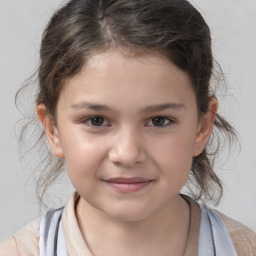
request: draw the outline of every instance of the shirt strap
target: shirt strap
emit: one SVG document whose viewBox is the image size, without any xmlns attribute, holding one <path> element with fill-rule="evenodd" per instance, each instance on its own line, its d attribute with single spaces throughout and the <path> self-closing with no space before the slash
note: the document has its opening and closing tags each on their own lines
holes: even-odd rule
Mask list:
<svg viewBox="0 0 256 256">
<path fill-rule="evenodd" d="M 53 210 L 49 210 L 45 215 L 41 217 L 39 228 L 40 237 L 39 240 L 39 246 L 40 256 L 67 256 L 67 252 L 65 242 L 62 223 L 62 216 L 63 208 L 59 208 L 61 209 Z"/>
<path fill-rule="evenodd" d="M 228 256 L 226 255 L 233 256 L 237 256 L 237 254 L 231 239 L 226 228 L 219 215 L 215 210 L 211 209 L 204 205 L 200 205 L 201 213 L 200 231 L 199 236 L 199 256 Z"/>
</svg>

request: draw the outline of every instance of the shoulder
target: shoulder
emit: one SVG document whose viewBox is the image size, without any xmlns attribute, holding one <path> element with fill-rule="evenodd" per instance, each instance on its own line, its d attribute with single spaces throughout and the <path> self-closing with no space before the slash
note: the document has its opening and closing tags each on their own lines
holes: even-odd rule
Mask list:
<svg viewBox="0 0 256 256">
<path fill-rule="evenodd" d="M 14 238 L 15 237 L 11 237 L 10 239 L 0 244 L 0 256 L 20 256 L 19 252 L 18 251 L 16 242 Z"/>
<path fill-rule="evenodd" d="M 255 233 L 250 229 L 244 225 L 234 220 L 219 212 L 218 213 L 227 229 L 231 239 L 237 252 L 238 256 L 256 256 L 256 233 Z"/>
<path fill-rule="evenodd" d="M 19 230 L 8 240 L 0 245 L 0 256 L 32 256 L 38 256 L 39 254 L 39 226 L 40 218 L 38 218 L 29 223 Z"/>
</svg>

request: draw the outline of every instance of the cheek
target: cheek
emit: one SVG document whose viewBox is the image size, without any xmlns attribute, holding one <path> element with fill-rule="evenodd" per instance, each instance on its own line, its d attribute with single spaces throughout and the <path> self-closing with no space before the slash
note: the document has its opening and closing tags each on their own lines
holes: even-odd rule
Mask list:
<svg viewBox="0 0 256 256">
<path fill-rule="evenodd" d="M 88 145 L 83 147 L 81 146 L 74 146 L 67 152 L 65 160 L 66 164 L 67 172 L 71 182 L 76 190 L 80 195 L 91 194 L 92 197 L 95 190 L 96 186 L 96 182 L 98 179 L 99 170 L 102 163 L 101 156 L 102 158 L 101 152 L 94 146 Z"/>
<path fill-rule="evenodd" d="M 168 177 L 170 176 L 176 180 L 180 179 L 182 180 L 186 179 L 187 175 L 188 175 L 191 168 L 193 156 L 194 142 L 195 137 L 190 133 L 185 133 L 181 131 L 175 134 L 174 133 L 161 140 L 157 140 L 153 142 L 154 147 L 152 149 L 151 154 L 155 162 L 160 168 L 164 175 Z"/>
<path fill-rule="evenodd" d="M 177 147 L 173 147 L 170 151 L 170 147 L 164 152 L 161 155 L 159 166 L 162 178 L 161 181 L 163 187 L 167 187 L 168 189 L 168 194 L 175 194 L 179 193 L 182 188 L 186 183 L 191 169 L 192 161 L 191 151 L 187 150 L 180 146 L 175 146 Z"/>
<path fill-rule="evenodd" d="M 82 138 L 78 136 L 73 137 L 64 139 L 63 148 L 66 165 L 69 174 L 71 179 L 73 178 L 78 180 L 82 178 L 88 178 L 93 176 L 97 176 L 97 171 L 100 165 L 104 160 L 106 156 L 106 150 L 104 146 L 100 144 L 89 138 Z"/>
</svg>

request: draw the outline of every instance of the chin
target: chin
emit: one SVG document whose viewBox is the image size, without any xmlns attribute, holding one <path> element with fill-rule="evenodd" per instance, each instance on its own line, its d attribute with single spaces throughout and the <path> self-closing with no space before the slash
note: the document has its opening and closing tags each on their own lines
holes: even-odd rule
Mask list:
<svg viewBox="0 0 256 256">
<path fill-rule="evenodd" d="M 114 220 L 116 220 L 122 222 L 136 222 L 141 221 L 147 218 L 149 213 L 149 212 L 144 209 L 138 209 L 138 207 L 135 207 L 128 206 L 124 207 L 116 207 L 120 209 L 115 209 L 113 206 L 111 209 L 103 211 L 105 215 L 109 216 L 110 217 Z"/>
</svg>

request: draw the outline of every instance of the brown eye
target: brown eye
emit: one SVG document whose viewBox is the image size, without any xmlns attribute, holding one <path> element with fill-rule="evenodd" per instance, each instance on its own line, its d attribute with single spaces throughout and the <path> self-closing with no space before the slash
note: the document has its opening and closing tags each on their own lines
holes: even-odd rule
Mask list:
<svg viewBox="0 0 256 256">
<path fill-rule="evenodd" d="M 108 123 L 104 118 L 99 116 L 94 116 L 96 117 L 91 117 L 86 120 L 85 119 L 85 123 L 89 125 L 90 126 L 99 126 L 97 127 L 103 126 L 107 126 L 108 124 Z"/>
<path fill-rule="evenodd" d="M 173 121 L 168 118 L 159 116 L 157 117 L 155 117 L 150 120 L 148 124 L 150 126 L 160 127 L 164 127 L 168 125 Z"/>
<path fill-rule="evenodd" d="M 104 123 L 104 119 L 100 117 L 95 117 L 91 118 L 91 124 L 95 126 L 100 126 Z"/>
</svg>

